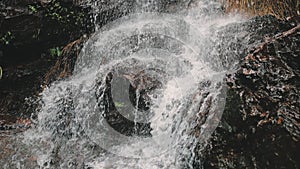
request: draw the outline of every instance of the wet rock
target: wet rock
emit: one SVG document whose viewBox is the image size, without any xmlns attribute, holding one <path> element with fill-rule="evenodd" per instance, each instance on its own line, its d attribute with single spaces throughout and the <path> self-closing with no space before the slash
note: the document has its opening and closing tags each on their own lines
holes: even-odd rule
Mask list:
<svg viewBox="0 0 300 169">
<path fill-rule="evenodd" d="M 19 117 L 24 115 L 28 117 L 34 110 L 37 103 L 33 102 L 36 98 L 41 90 L 42 90 L 41 85 L 45 74 L 53 63 L 54 59 L 43 57 L 34 61 L 34 62 L 16 66 L 4 67 L 3 70 L 3 75 L 1 80 L 0 78 L 0 115 L 10 116 L 14 116 Z"/>
<path fill-rule="evenodd" d="M 242 61 L 242 65 L 237 73 L 228 76 L 228 86 L 231 88 L 228 93 L 227 103 L 222 121 L 212 138 L 210 147 L 205 151 L 204 168 L 299 168 L 298 152 L 299 146 L 299 44 L 299 28 L 289 33 L 278 34 L 294 27 L 300 22 L 296 19 L 288 22 L 281 21 L 271 16 L 254 17 L 244 25 L 233 24 L 224 28 L 218 32 L 225 39 L 224 43 L 235 49 L 232 53 L 224 53 L 224 55 L 235 55 L 239 58 L 251 53 Z M 5 0 L 0 2 L 0 37 L 6 39 L 0 45 L 0 63 L 3 68 L 3 77 L 0 81 L 0 113 L 6 120 L 2 122 L 2 127 L 15 127 L 10 124 L 18 124 L 18 118 L 14 114 L 30 114 L 34 108 L 25 104 L 25 98 L 32 95 L 37 95 L 41 88 L 43 77 L 52 65 L 54 58 L 48 57 L 42 57 L 42 53 L 53 47 L 68 45 L 64 48 L 63 55 L 47 75 L 47 83 L 57 79 L 66 77 L 72 72 L 76 56 L 83 42 L 81 36 L 94 27 L 85 26 L 90 24 L 89 17 L 85 16 L 83 22 L 75 24 L 77 18 L 71 18 L 72 21 L 66 23 L 58 15 L 60 11 L 58 6 L 53 10 L 47 10 L 52 4 L 46 0 L 39 0 L 15 1 Z M 120 11 L 126 4 L 120 4 L 102 12 L 94 18 L 96 23 L 101 26 L 112 20 L 122 16 L 126 13 Z M 63 0 L 60 6 L 65 9 L 70 4 L 75 13 L 85 13 L 85 9 L 80 7 L 81 3 L 69 0 Z M 226 31 L 235 31 L 240 32 L 235 40 L 225 35 Z M 248 43 L 250 49 L 243 49 L 242 53 L 237 53 L 241 47 L 240 43 Z M 172 12 L 178 9 L 172 9 L 172 4 L 164 5 Z M 264 36 L 267 40 L 263 45 L 257 48 L 252 48 L 264 42 Z M 250 34 L 243 34 L 250 30 Z M 184 1 L 173 1 L 177 3 Z"/>
<path fill-rule="evenodd" d="M 221 124 L 217 129 L 213 136 L 210 147 L 205 153 L 207 156 L 204 163 L 205 168 L 299 168 L 300 164 L 298 158 L 300 145 L 299 141 L 300 135 L 300 120 L 299 111 L 300 107 L 299 90 L 300 77 L 299 79 L 300 53 L 300 25 L 290 28 L 295 24 L 291 22 L 276 28 L 282 31 L 276 33 L 275 36 L 266 38 L 261 44 L 251 50 L 247 56 L 243 58 L 241 66 L 235 74 L 228 75 L 227 82 L 230 88 L 227 99 L 227 103 Z"/>
<path fill-rule="evenodd" d="M 59 1 L 41 1 L 35 0 L 37 1 L 6 1 L 0 2 L 0 16 L 1 20 L 0 25 L 0 50 L 2 54 L 0 62 L 2 66 L 16 65 L 22 63 L 27 63 L 39 58 L 40 58 L 41 53 L 50 48 L 63 46 L 69 42 L 78 38 L 88 31 L 89 27 L 85 26 L 88 25 L 87 9 L 81 7 L 71 3 L 66 3 Z"/>
<path fill-rule="evenodd" d="M 71 75 L 75 65 L 75 63 L 80 51 L 82 48 L 84 43 L 87 39 L 86 36 L 84 36 L 68 44 L 62 49 L 62 53 L 61 57 L 57 58 L 55 63 L 48 71 L 45 75 L 45 77 L 43 81 L 43 85 L 48 85 L 55 81 L 55 80 L 59 80 L 67 77 Z"/>
<path fill-rule="evenodd" d="M 275 16 L 267 15 L 262 17 L 256 17 L 252 18 L 247 21 L 240 23 L 233 23 L 219 28 L 215 30 L 212 30 L 220 40 L 213 41 L 215 47 L 211 53 L 213 55 L 209 60 L 217 60 L 214 62 L 212 62 L 211 66 L 217 69 L 220 67 L 219 63 L 216 61 L 221 57 L 222 59 L 221 67 L 225 67 L 229 70 L 233 70 L 237 69 L 241 63 L 242 58 L 253 50 L 261 43 L 266 39 L 272 37 L 281 32 L 289 30 L 295 26 L 295 22 L 293 21 L 288 22 L 276 19 Z"/>
<path fill-rule="evenodd" d="M 259 116 L 261 120 L 259 121 L 257 125 L 262 125 L 269 122 L 284 126 L 295 138 L 300 139 L 300 120 L 299 116 L 300 104 L 299 91 L 300 73 L 299 69 L 300 65 L 299 56 L 300 58 L 300 26 L 297 26 L 289 31 L 279 34 L 273 39 L 268 40 L 260 46 L 252 53 L 248 55 L 243 63 L 241 68 L 236 75 L 235 88 L 241 89 L 241 96 L 244 103 L 242 108 L 245 118 L 249 116 Z"/>
<path fill-rule="evenodd" d="M 4 119 L 2 126 L 10 126 L 13 121 L 5 119 L 14 119 L 15 124 L 17 118 L 23 117 L 28 118 L 34 112 L 38 105 L 37 100 L 38 94 L 42 91 L 45 77 L 57 59 L 60 59 L 60 53 L 67 49 L 68 45 L 64 48 L 65 45 L 81 37 L 83 34 L 88 33 L 93 29 L 90 25 L 90 20 L 88 12 L 88 7 L 84 7 L 70 1 L 63 1 L 55 0 L 51 1 L 45 0 L 34 0 L 20 1 L 16 0 L 10 1 L 5 0 L 0 2 L 0 65 L 3 70 L 3 75 L 0 81 L 0 114 Z"/>
</svg>

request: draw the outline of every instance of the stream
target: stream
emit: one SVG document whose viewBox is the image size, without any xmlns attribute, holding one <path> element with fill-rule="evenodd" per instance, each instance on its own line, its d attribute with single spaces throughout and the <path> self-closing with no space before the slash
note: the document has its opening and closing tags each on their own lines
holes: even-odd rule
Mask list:
<svg viewBox="0 0 300 169">
<path fill-rule="evenodd" d="M 202 0 L 193 2 L 183 1 L 178 4 L 185 8 L 166 6 L 164 1 L 148 0 L 136 0 L 130 5 L 123 1 L 109 1 L 105 6 L 100 1 L 89 1 L 86 5 L 91 5 L 97 19 L 97 12 L 122 5 L 122 9 L 133 11 L 127 15 L 96 29 L 94 33 L 85 44 L 76 62 L 73 75 L 65 79 L 54 82 L 40 94 L 40 106 L 32 119 L 34 124 L 31 128 L 21 133 L 15 134 L 10 142 L 16 152 L 12 158 L 2 163 L 5 168 L 70 168 L 121 169 L 160 169 L 201 168 L 201 151 L 207 146 L 207 142 L 211 135 L 218 125 L 225 107 L 226 93 L 226 87 L 224 80 L 226 74 L 233 72 L 238 66 L 241 51 L 230 48 L 224 36 L 236 39 L 237 34 L 233 31 L 224 32 L 224 27 L 231 24 L 241 23 L 245 20 L 239 15 L 224 15 L 221 11 L 221 4 L 214 1 Z M 242 49 L 246 48 L 246 44 L 241 43 Z"/>
</svg>

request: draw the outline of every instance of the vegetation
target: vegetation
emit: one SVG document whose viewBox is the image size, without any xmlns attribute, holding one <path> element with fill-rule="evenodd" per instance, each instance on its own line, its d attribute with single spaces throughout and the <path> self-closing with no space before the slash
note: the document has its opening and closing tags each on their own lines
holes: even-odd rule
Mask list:
<svg viewBox="0 0 300 169">
<path fill-rule="evenodd" d="M 9 31 L 7 31 L 7 32 L 0 36 L 0 44 L 5 45 L 9 45 L 14 38 L 15 38 L 11 32 Z"/>
<path fill-rule="evenodd" d="M 28 5 L 29 12 L 30 10 L 32 13 L 36 13 L 37 12 L 37 8 L 36 7 L 32 5 Z"/>
<path fill-rule="evenodd" d="M 221 0 L 224 5 L 227 12 L 237 12 L 246 13 L 250 15 L 263 15 L 270 14 L 276 16 L 276 17 L 281 19 L 285 19 L 289 17 L 299 16 L 300 14 L 300 1 L 298 0 Z"/>
<path fill-rule="evenodd" d="M 43 15 L 47 18 L 56 21 L 58 21 L 64 24 L 70 23 L 71 21 L 75 21 L 79 23 L 82 22 L 82 21 L 84 14 L 81 12 L 76 11 L 76 9 L 74 10 L 67 5 L 69 4 L 62 4 L 61 1 L 57 0 L 52 0 L 48 3 L 43 5 L 41 4 L 36 4 L 28 5 L 28 10 L 32 13 L 44 12 L 43 13 Z"/>
<path fill-rule="evenodd" d="M 115 106 L 118 108 L 126 107 L 124 103 L 118 102 L 114 102 Z"/>
<path fill-rule="evenodd" d="M 45 10 L 46 10 L 45 16 L 52 20 L 56 21 L 63 24 L 74 24 L 78 26 L 79 25 L 83 24 L 84 13 L 80 11 L 80 12 L 68 7 L 68 5 L 67 4 L 63 4 L 59 1 L 57 0 L 53 0 L 46 6 Z"/>
<path fill-rule="evenodd" d="M 50 48 L 49 50 L 50 54 L 52 57 L 56 57 L 57 56 L 58 57 L 62 55 L 62 52 L 60 48 L 58 47 L 53 47 L 55 48 Z"/>
</svg>

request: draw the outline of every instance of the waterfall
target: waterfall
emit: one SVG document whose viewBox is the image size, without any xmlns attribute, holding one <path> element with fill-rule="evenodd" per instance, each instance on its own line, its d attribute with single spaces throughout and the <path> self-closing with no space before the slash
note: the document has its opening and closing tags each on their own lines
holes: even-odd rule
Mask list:
<svg viewBox="0 0 300 169">
<path fill-rule="evenodd" d="M 244 21 L 240 16 L 227 16 L 222 13 L 221 6 L 218 2 L 206 0 L 192 1 L 161 0 L 111 1 L 98 1 L 92 0 L 85 3 L 92 6 L 95 22 L 99 16 L 99 12 L 105 10 L 118 9 L 120 13 L 129 13 L 103 26 L 96 26 L 96 31 L 85 44 L 77 60 L 74 72 L 71 77 L 53 83 L 41 93 L 41 108 L 37 111 L 36 126 L 28 130 L 20 137 L 25 146 L 37 160 L 36 166 L 48 168 L 142 169 L 154 169 L 201 168 L 201 150 L 205 147 L 210 136 L 217 126 L 220 120 L 225 106 L 226 94 L 226 88 L 224 84 L 224 78 L 227 73 L 233 71 L 238 65 L 239 52 L 228 47 L 222 34 L 219 30 L 230 24 Z M 226 32 L 230 38 L 235 38 L 235 32 Z"/>
</svg>

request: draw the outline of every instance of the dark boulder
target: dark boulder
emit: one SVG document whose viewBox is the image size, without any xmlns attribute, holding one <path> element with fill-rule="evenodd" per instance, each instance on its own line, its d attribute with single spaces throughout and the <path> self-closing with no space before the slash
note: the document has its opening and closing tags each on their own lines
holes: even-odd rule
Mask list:
<svg viewBox="0 0 300 169">
<path fill-rule="evenodd" d="M 291 21 L 277 28 L 282 30 L 276 33 L 273 37 L 269 36 L 259 45 L 255 48 L 243 59 L 240 67 L 236 73 L 228 75 L 227 83 L 230 88 L 228 94 L 226 106 L 222 121 L 213 136 L 210 147 L 204 153 L 206 156 L 204 164 L 205 168 L 300 168 L 299 160 L 300 138 L 300 117 L 299 112 L 300 108 L 299 89 L 300 79 L 299 75 L 300 59 L 300 25 L 296 26 L 297 21 Z M 276 23 L 271 26 L 276 26 Z"/>
<path fill-rule="evenodd" d="M 227 83 L 230 88 L 228 92 L 227 102 L 221 123 L 214 134 L 209 145 L 203 154 L 204 168 L 299 168 L 299 134 L 299 86 L 299 46 L 300 42 L 298 20 L 282 21 L 270 16 L 256 17 L 245 23 L 228 25 L 218 32 L 224 40 L 218 47 L 231 46 L 232 51 L 223 55 L 235 55 L 238 59 L 247 55 L 242 61 L 241 65 L 235 74 L 228 75 Z M 65 0 L 60 1 L 56 0 L 51 1 L 43 0 L 5 0 L 0 2 L 0 65 L 3 69 L 3 76 L 0 80 L 0 130 L 16 129 L 19 122 L 25 122 L 17 117 L 23 114 L 27 117 L 35 110 L 36 106 L 30 99 L 26 105 L 28 96 L 36 97 L 41 90 L 45 75 L 47 84 L 54 80 L 68 76 L 72 71 L 77 55 L 80 50 L 85 39 L 83 35 L 93 31 L 95 23 L 101 26 L 132 11 L 122 11 L 125 7 L 132 4 L 126 1 L 110 8 L 101 9 L 101 13 L 94 18 L 90 18 L 90 12 L 97 12 L 97 8 L 90 10 L 90 6 L 79 1 Z M 175 3 L 184 3 L 189 1 L 176 1 L 172 4 L 165 4 L 163 8 L 168 8 L 170 12 L 178 10 L 173 7 Z M 61 49 L 62 56 L 50 56 L 49 48 Z M 235 40 L 224 32 L 228 31 L 238 32 Z M 247 43 L 249 47 L 241 50 L 241 43 Z"/>
<path fill-rule="evenodd" d="M 77 39 L 85 33 L 88 32 L 89 27 L 87 27 L 88 23 L 88 13 L 86 9 L 70 2 L 52 1 L 39 1 L 6 1 L 0 2 L 0 29 L 0 50 L 2 54 L 0 58 L 0 62 L 3 67 L 13 65 L 17 65 L 21 63 L 27 63 L 39 58 L 40 58 L 42 52 L 50 48 L 63 46 L 69 42 Z"/>
<path fill-rule="evenodd" d="M 0 130 L 15 127 L 6 127 L 17 122 L 17 118 L 28 118 L 35 110 L 38 103 L 35 101 L 42 89 L 42 85 L 46 74 L 53 65 L 57 59 L 61 57 L 62 47 L 71 42 L 79 38 L 84 34 L 89 32 L 94 28 L 85 25 L 91 25 L 88 11 L 88 7 L 84 7 L 70 1 L 65 1 L 29 0 L 25 1 L 15 0 L 11 1 L 5 0 L 0 2 L 0 65 L 3 70 L 3 75 L 0 81 L 0 113 L 1 117 Z"/>
</svg>

